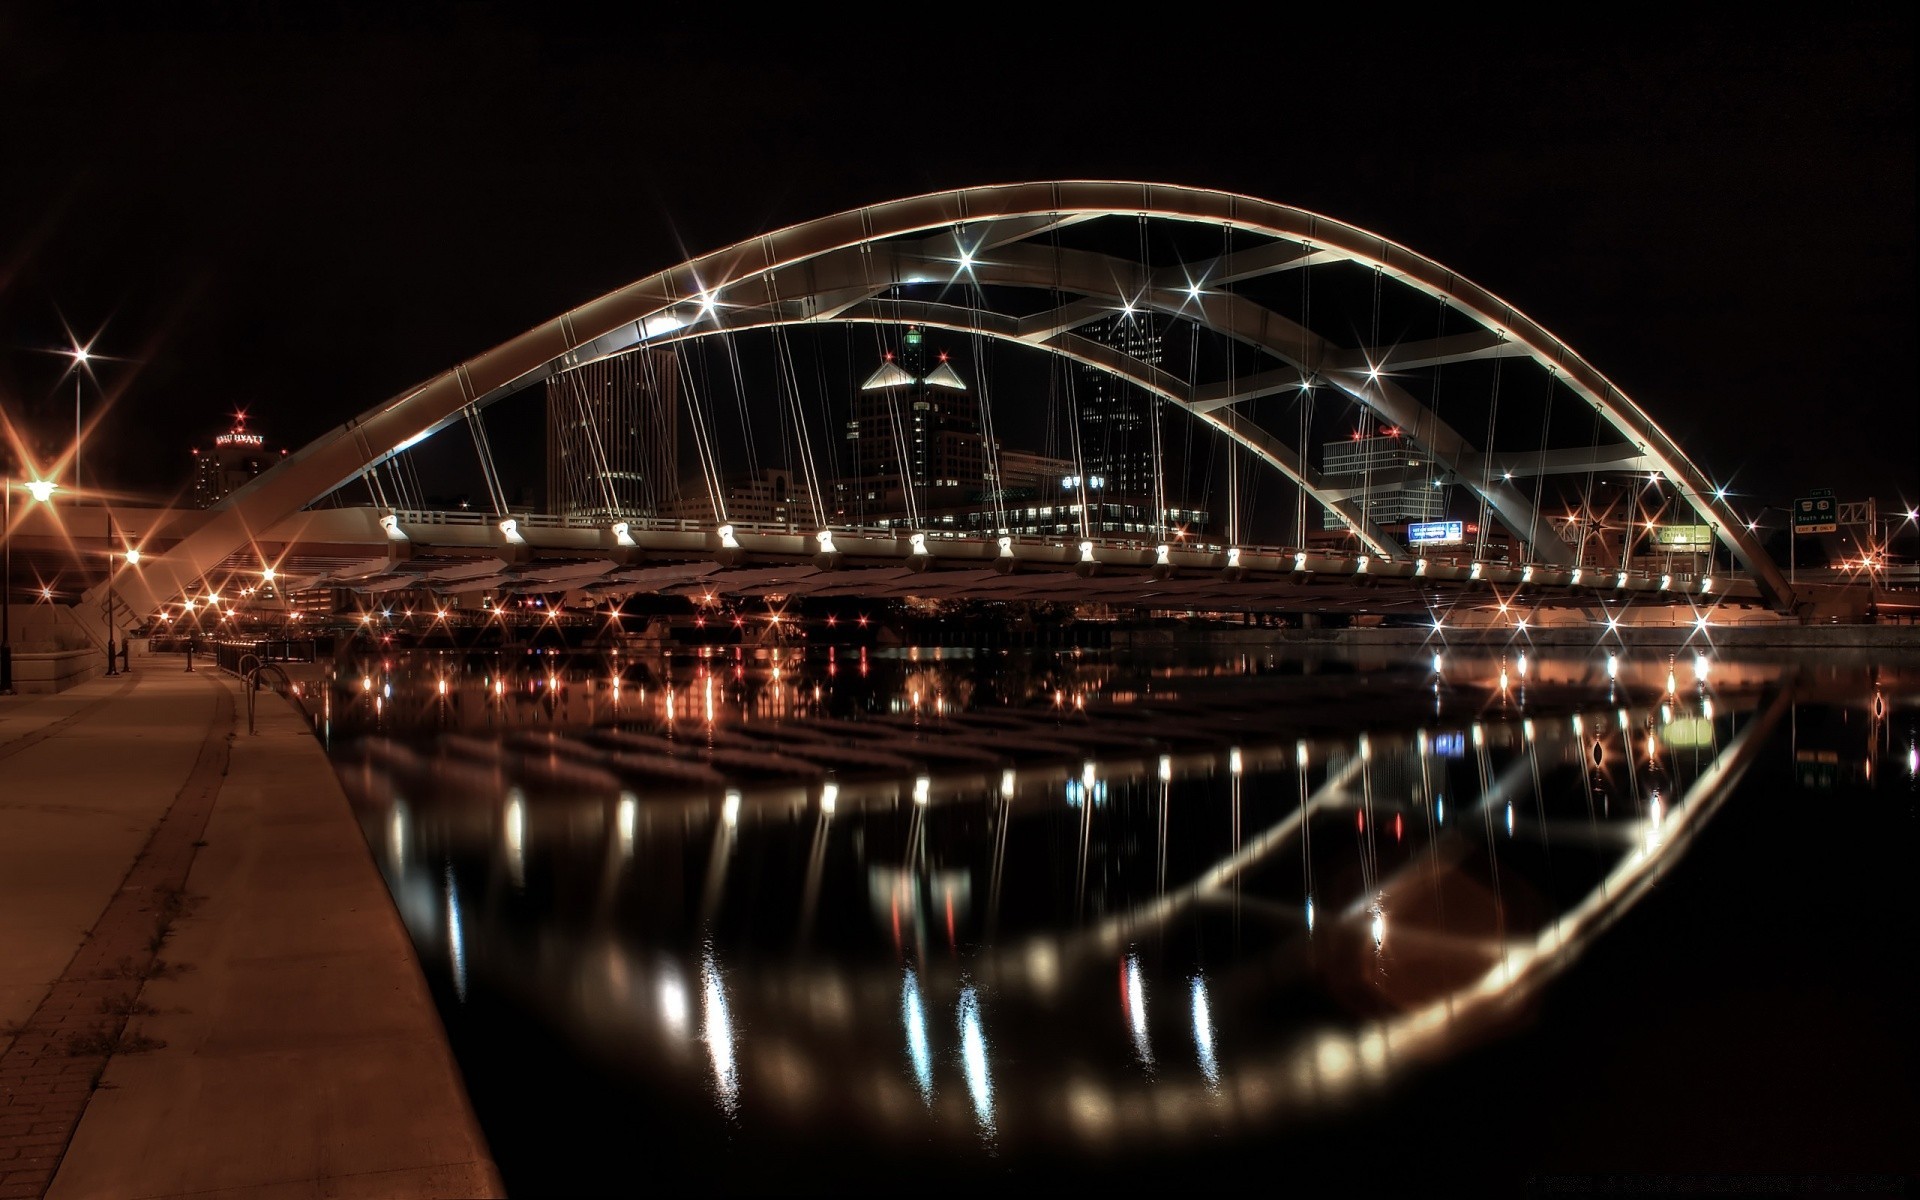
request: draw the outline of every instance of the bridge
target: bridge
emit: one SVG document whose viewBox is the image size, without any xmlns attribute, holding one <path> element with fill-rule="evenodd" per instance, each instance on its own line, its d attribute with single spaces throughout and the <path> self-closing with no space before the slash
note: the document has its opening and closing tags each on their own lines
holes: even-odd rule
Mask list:
<svg viewBox="0 0 1920 1200">
<path fill-rule="evenodd" d="M 1822 589 L 1795 587 L 1759 544 L 1748 513 L 1608 376 L 1510 303 L 1416 251 L 1326 216 L 1247 196 L 1142 182 L 1062 181 L 961 189 L 895 200 L 768 232 L 660 271 L 573 309 L 369 409 L 285 458 L 203 514 L 121 518 L 111 568 L 80 609 L 102 612 L 110 589 L 132 618 L 253 576 L 372 592 L 415 586 L 454 596 L 540 591 L 609 600 L 657 591 L 1082 600 L 1171 608 L 1431 611 L 1483 591 L 1485 606 L 1602 610 L 1609 602 L 1811 616 Z M 488 429 L 502 400 L 542 393 L 553 414 L 549 494 L 569 493 L 564 513 L 511 501 Z M 483 502 L 456 512 L 429 503 L 415 456 L 443 436 L 470 441 Z M 1008 432 L 1043 408 L 1058 478 L 1020 494 Z M 622 380 L 651 407 L 625 426 L 592 391 Z M 768 478 L 778 462 L 784 507 L 771 522 L 737 481 Z M 675 462 L 675 440 L 693 445 L 691 482 L 634 463 Z M 910 354 L 943 337 L 954 355 L 925 370 Z M 1688 530 L 1687 553 L 1663 554 L 1656 530 Z M 828 362 L 845 362 L 852 383 L 831 382 Z"/>
</svg>

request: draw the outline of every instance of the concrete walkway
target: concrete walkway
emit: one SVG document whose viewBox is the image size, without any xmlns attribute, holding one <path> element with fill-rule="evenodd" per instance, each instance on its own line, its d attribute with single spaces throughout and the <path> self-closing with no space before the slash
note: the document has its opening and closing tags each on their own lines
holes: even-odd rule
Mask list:
<svg viewBox="0 0 1920 1200">
<path fill-rule="evenodd" d="M 289 704 L 263 693 L 256 736 L 248 734 L 239 684 L 209 669 L 186 675 L 181 659 L 159 656 L 57 696 L 0 698 L 0 1197 L 145 1197 L 498 1196 L 502 1192 L 409 942 L 324 754 Z"/>
</svg>

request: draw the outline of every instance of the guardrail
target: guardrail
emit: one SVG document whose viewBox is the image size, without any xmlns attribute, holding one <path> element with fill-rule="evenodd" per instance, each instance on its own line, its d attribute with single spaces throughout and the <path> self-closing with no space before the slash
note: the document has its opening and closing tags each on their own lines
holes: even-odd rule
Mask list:
<svg viewBox="0 0 1920 1200">
<path fill-rule="evenodd" d="M 216 664 L 222 670 L 243 680 L 246 699 L 249 735 L 255 734 L 257 698 L 265 674 L 277 677 L 275 691 L 292 701 L 298 708 L 310 728 L 313 724 L 312 714 L 306 707 L 297 687 L 279 662 L 316 662 L 316 642 L 310 639 L 297 640 L 280 639 L 260 641 L 221 641 L 211 644 Z"/>
</svg>

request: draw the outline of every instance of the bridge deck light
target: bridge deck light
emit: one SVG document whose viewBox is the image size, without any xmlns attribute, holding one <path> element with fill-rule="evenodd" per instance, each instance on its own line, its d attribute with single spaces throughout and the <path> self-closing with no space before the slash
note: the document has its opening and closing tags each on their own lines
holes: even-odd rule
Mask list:
<svg viewBox="0 0 1920 1200">
<path fill-rule="evenodd" d="M 125 553 L 126 562 L 130 565 L 137 565 L 141 559 L 141 553 L 138 548 L 130 547 Z"/>
<path fill-rule="evenodd" d="M 47 502 L 57 487 L 55 483 L 49 480 L 31 480 L 25 484 L 27 490 L 36 502 Z"/>
</svg>

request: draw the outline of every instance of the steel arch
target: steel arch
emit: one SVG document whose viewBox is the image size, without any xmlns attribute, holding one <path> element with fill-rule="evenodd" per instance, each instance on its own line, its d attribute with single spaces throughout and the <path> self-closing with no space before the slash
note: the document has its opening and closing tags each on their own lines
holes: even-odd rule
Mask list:
<svg viewBox="0 0 1920 1200">
<path fill-rule="evenodd" d="M 1239 279 L 1331 260 L 1360 263 L 1444 303 L 1477 323 L 1480 334 L 1415 349 L 1431 361 L 1498 356 L 1528 357 L 1589 403 L 1703 517 L 1774 605 L 1787 608 L 1793 596 L 1783 576 L 1673 439 L 1613 383 L 1542 327 L 1490 292 L 1395 242 L 1316 213 L 1242 195 L 1174 185 L 1110 181 L 1059 181 L 984 186 L 932 193 L 842 212 L 761 235 L 668 268 L 572 309 L 357 416 L 293 454 L 213 509 L 207 522 L 167 553 L 146 558 L 140 571 L 122 570 L 115 585 L 151 606 L 184 590 L 253 537 L 389 457 L 492 401 L 571 366 L 646 341 L 683 333 L 714 314 L 730 289 L 839 268 L 843 287 L 835 294 L 824 278 L 781 302 L 812 298 L 780 323 L 863 319 L 855 310 L 899 279 L 859 294 L 844 274 L 845 264 L 865 262 L 870 286 L 877 247 L 908 237 L 978 230 L 972 247 L 1031 277 L 1035 255 L 1018 244 L 1055 229 L 1095 217 L 1121 215 L 1212 224 L 1275 239 L 1207 276 L 1224 285 L 1229 267 Z M 1535 523 L 1523 497 L 1466 468 L 1473 449 L 1413 398 L 1379 386 L 1373 372 L 1408 365 L 1417 355 L 1357 363 L 1321 343 L 1333 365 L 1320 367 L 1319 376 L 1393 421 L 1439 431 L 1436 457 L 1452 456 L 1456 476 L 1486 498 L 1516 532 Z M 1294 362 L 1314 335 L 1238 298 L 1222 302 L 1219 324 L 1202 307 L 1202 324 Z M 1232 405 L 1275 387 L 1252 382 L 1242 394 L 1169 396 L 1202 418 L 1226 408 L 1213 422 L 1316 494 L 1323 492 L 1297 451 L 1258 443 L 1231 416 Z M 1074 328 L 1103 314 L 1092 307 L 1050 314 L 1059 328 L 1028 329 L 1022 339 L 1114 370 L 1116 356 L 1067 340 Z M 1144 263 L 1121 276 L 1139 282 L 1155 307 L 1180 315 L 1164 279 L 1152 280 Z M 1074 282 L 1092 288 L 1098 281 L 1086 276 L 1121 260 L 1077 264 Z M 886 261 L 907 261 L 890 249 Z M 1140 372 L 1122 371 L 1146 385 Z"/>
</svg>

